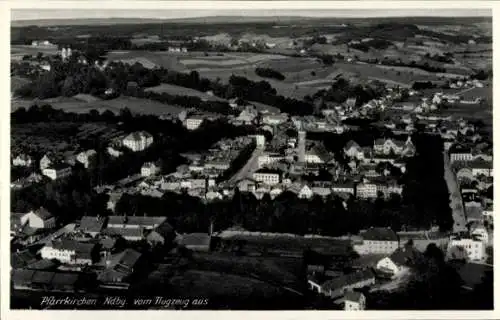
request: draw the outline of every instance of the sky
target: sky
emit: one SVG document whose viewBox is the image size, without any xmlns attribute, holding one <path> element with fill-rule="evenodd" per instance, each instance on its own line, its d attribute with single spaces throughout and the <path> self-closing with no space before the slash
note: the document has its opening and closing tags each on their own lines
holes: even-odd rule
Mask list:
<svg viewBox="0 0 500 320">
<path fill-rule="evenodd" d="M 260 9 L 248 10 L 236 10 L 232 9 L 224 10 L 199 10 L 195 9 L 183 10 L 147 10 L 127 9 L 115 10 L 63 9 L 12 9 L 11 14 L 11 20 L 18 20 L 55 19 L 80 19 L 103 18 L 136 18 L 165 19 L 197 17 L 220 16 L 293 16 L 316 17 L 338 17 L 342 18 L 359 17 L 390 17 L 413 16 L 448 16 L 452 17 L 475 16 L 492 16 L 491 10 L 485 9 L 472 9 L 467 9 L 387 9 L 383 10 L 377 9 L 362 9 L 356 10 L 352 9 L 332 10 L 327 9 L 317 10 L 264 10 Z"/>
</svg>

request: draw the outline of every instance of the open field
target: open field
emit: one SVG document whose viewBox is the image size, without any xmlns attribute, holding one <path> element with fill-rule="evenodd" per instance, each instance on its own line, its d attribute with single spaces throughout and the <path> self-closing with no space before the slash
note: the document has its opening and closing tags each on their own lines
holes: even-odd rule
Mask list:
<svg viewBox="0 0 500 320">
<path fill-rule="evenodd" d="M 12 45 L 11 48 L 11 55 L 35 55 L 40 52 L 44 54 L 56 54 L 58 50 L 58 46 L 48 46 L 46 47 L 42 46 L 38 47 L 34 47 L 29 45 Z"/>
<path fill-rule="evenodd" d="M 163 115 L 170 114 L 177 114 L 183 110 L 182 108 L 164 104 L 155 101 L 130 97 L 126 97 L 122 96 L 111 100 L 98 100 L 91 102 L 89 102 L 72 97 L 61 97 L 42 100 L 11 100 L 11 112 L 21 107 L 28 108 L 35 103 L 39 105 L 49 104 L 56 109 L 62 109 L 67 112 L 86 113 L 93 109 L 94 109 L 100 112 L 107 110 L 117 113 L 123 108 L 129 108 L 132 113 L 141 114 Z"/>
<path fill-rule="evenodd" d="M 178 95 L 193 96 L 198 97 L 205 101 L 225 101 L 227 100 L 214 96 L 212 96 L 203 92 L 188 88 L 169 84 L 160 84 L 160 85 L 153 87 L 145 89 L 146 92 L 150 91 L 158 93 L 166 93 L 174 95 Z"/>
</svg>

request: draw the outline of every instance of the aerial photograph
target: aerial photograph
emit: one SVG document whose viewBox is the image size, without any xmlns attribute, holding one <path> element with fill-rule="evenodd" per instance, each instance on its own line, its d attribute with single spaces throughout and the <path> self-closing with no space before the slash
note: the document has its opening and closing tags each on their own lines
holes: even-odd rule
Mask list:
<svg viewBox="0 0 500 320">
<path fill-rule="evenodd" d="M 348 311 L 413 310 L 493 310 L 493 61 L 492 9 L 377 10 L 246 10 L 12 9 L 10 25 L 10 248 L 10 310 L 344 310 Z"/>
</svg>

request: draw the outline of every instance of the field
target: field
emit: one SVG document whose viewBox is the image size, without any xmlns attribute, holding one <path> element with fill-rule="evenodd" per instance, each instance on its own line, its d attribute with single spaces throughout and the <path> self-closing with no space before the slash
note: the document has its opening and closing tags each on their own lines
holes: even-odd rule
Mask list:
<svg viewBox="0 0 500 320">
<path fill-rule="evenodd" d="M 11 100 L 11 111 L 13 111 L 20 107 L 28 108 L 36 102 L 38 105 L 49 104 L 56 109 L 62 109 L 68 112 L 82 113 L 86 113 L 93 109 L 94 109 L 100 112 L 107 110 L 117 113 L 123 108 L 129 108 L 132 113 L 141 114 L 163 115 L 170 114 L 179 114 L 183 109 L 179 107 L 163 104 L 162 103 L 150 100 L 131 97 L 122 97 L 110 100 L 97 100 L 88 102 L 84 99 L 78 99 L 74 97 L 61 97 L 42 100 Z"/>
<path fill-rule="evenodd" d="M 225 101 L 227 100 L 214 96 L 212 96 L 203 92 L 198 91 L 193 89 L 183 87 L 169 84 L 161 84 L 161 85 L 145 89 L 146 92 L 150 91 L 158 93 L 166 93 L 174 95 L 178 95 L 193 96 L 198 97 L 205 101 Z"/>
</svg>

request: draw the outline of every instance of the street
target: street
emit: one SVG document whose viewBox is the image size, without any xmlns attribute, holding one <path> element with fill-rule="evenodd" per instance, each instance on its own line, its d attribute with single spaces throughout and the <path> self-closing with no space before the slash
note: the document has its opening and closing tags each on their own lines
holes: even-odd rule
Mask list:
<svg viewBox="0 0 500 320">
<path fill-rule="evenodd" d="M 458 182 L 450 164 L 449 158 L 445 151 L 443 151 L 444 169 L 444 177 L 447 184 L 450 195 L 450 207 L 452 211 L 453 219 L 454 221 L 453 232 L 467 231 L 466 224 L 465 210 L 464 207 Z"/>
<path fill-rule="evenodd" d="M 250 174 L 257 170 L 258 170 L 258 158 L 263 154 L 263 150 L 258 148 L 256 148 L 247 162 L 235 175 L 228 180 L 229 183 L 235 183 L 242 179 L 250 177 Z"/>
</svg>

